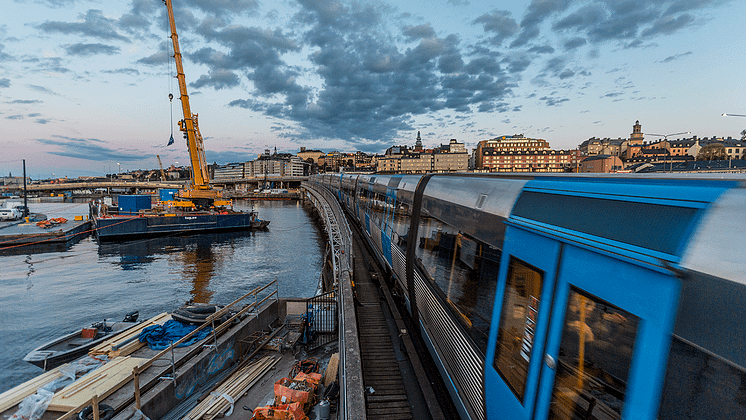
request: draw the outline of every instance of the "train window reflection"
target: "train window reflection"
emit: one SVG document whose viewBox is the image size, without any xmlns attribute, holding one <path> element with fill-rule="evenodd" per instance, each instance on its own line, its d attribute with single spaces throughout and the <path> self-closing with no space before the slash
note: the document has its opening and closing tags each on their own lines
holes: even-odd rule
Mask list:
<svg viewBox="0 0 746 420">
<path fill-rule="evenodd" d="M 511 257 L 503 300 L 495 356 L 493 365 L 517 396 L 519 400 L 523 401 L 529 364 L 533 348 L 535 329 L 540 307 L 540 299 L 544 273 L 515 258 Z"/>
<path fill-rule="evenodd" d="M 461 232 L 457 229 L 431 217 L 423 217 L 419 229 L 419 239 L 416 252 L 418 264 L 428 279 L 435 285 L 439 295 L 446 301 L 451 312 L 461 323 L 478 348 L 485 354 L 488 338 L 490 321 L 494 299 L 494 292 L 497 281 L 500 256 L 500 251 Z M 400 231 L 400 241 L 407 241 Z"/>
<path fill-rule="evenodd" d="M 639 318 L 625 311 L 573 288 L 570 293 L 560 347 L 549 418 L 562 420 L 589 419 L 620 419 L 622 411 L 636 334 L 639 324 Z"/>
</svg>

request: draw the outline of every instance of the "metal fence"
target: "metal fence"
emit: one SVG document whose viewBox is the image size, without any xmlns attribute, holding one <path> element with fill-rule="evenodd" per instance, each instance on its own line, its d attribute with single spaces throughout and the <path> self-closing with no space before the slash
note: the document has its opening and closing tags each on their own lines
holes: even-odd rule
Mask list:
<svg viewBox="0 0 746 420">
<path fill-rule="evenodd" d="M 336 291 L 331 291 L 326 293 L 307 299 L 306 304 L 307 314 L 306 312 L 307 327 L 306 331 L 308 339 L 308 345 L 312 348 L 317 348 L 338 340 L 338 312 L 337 295 Z"/>
</svg>

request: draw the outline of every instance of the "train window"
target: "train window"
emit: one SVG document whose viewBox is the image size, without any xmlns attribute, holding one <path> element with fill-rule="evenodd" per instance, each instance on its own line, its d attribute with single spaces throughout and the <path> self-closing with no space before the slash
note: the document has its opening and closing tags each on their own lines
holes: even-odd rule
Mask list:
<svg viewBox="0 0 746 420">
<path fill-rule="evenodd" d="M 550 409 L 550 419 L 569 420 L 592 419 L 620 419 L 622 411 L 635 340 L 640 323 L 639 318 L 596 297 L 584 293 L 572 287 L 568 300 Z"/>
<path fill-rule="evenodd" d="M 693 419 L 725 420 L 738 419 L 746 419 L 746 370 L 698 347 L 674 336 L 670 351 L 658 420 Z"/>
<path fill-rule="evenodd" d="M 499 249 L 494 248 L 433 217 L 422 217 L 419 229 L 419 238 L 416 250 L 419 266 L 436 290 L 438 294 L 448 305 L 449 310 L 460 322 L 477 347 L 486 354 L 486 349 L 495 290 L 501 253 Z M 401 240 L 408 240 L 400 230 Z"/>
<path fill-rule="evenodd" d="M 503 301 L 496 348 L 493 365 L 515 394 L 519 400 L 523 401 L 529 364 L 532 353 L 535 328 L 540 307 L 540 298 L 544 276 L 543 272 L 511 256 Z"/>
</svg>

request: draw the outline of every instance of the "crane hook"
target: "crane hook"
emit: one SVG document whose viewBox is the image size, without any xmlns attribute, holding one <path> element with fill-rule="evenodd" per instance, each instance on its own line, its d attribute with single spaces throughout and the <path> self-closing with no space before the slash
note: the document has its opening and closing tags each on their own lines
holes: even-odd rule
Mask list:
<svg viewBox="0 0 746 420">
<path fill-rule="evenodd" d="M 170 92 L 168 96 L 170 101 L 174 100 L 173 99 L 173 94 L 171 93 Z"/>
</svg>

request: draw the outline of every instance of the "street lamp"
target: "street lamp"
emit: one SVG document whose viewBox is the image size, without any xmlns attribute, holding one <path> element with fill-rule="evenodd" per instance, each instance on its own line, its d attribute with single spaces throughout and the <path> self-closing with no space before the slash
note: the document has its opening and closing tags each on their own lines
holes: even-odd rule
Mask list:
<svg viewBox="0 0 746 420">
<path fill-rule="evenodd" d="M 667 141 L 667 137 L 670 136 L 689 134 L 692 132 L 688 131 L 687 132 L 683 132 L 666 134 L 659 134 L 645 133 L 645 135 L 650 136 L 664 137 L 664 141 Z M 672 157 L 669 152 L 670 168 L 671 173 L 672 171 Z M 665 160 L 664 162 L 664 172 L 665 170 Z"/>
<path fill-rule="evenodd" d="M 118 176 L 121 172 L 121 163 L 117 163 L 118 167 Z"/>
</svg>

